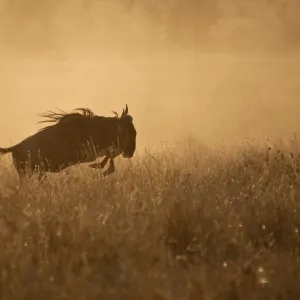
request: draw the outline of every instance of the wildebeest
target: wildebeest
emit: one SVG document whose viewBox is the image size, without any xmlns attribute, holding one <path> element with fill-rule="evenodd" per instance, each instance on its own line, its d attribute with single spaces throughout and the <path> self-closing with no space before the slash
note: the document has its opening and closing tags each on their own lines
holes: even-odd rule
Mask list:
<svg viewBox="0 0 300 300">
<path fill-rule="evenodd" d="M 9 148 L 0 148 L 0 154 L 12 153 L 13 163 L 19 175 L 22 176 L 28 171 L 32 174 L 36 171 L 43 176 L 48 172 L 57 173 L 68 167 L 76 164 L 95 161 L 97 158 L 105 156 L 101 163 L 94 163 L 89 166 L 92 168 L 103 168 L 110 161 L 109 167 L 103 174 L 105 177 L 115 171 L 114 162 L 115 157 L 123 153 L 123 158 L 131 158 L 134 154 L 136 146 L 136 130 L 133 124 L 133 119 L 128 113 L 128 107 L 127 104 L 120 117 L 114 111 L 115 117 L 96 116 L 90 109 L 84 108 L 78 108 L 69 114 L 61 110 L 58 112 L 47 112 L 40 115 L 48 119 L 39 122 L 39 123 L 48 122 L 56 123 L 43 128 L 33 135 L 25 139 L 19 143 Z"/>
</svg>

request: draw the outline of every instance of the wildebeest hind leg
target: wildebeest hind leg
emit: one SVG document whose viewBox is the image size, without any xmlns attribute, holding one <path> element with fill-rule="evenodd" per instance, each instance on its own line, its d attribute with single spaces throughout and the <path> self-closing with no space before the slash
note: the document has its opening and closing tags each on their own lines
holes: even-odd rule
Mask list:
<svg viewBox="0 0 300 300">
<path fill-rule="evenodd" d="M 25 163 L 21 164 L 23 163 L 21 162 L 14 157 L 13 158 L 13 165 L 18 174 L 18 175 L 20 179 L 20 180 L 24 178 L 26 174 L 26 168 Z"/>
<path fill-rule="evenodd" d="M 115 172 L 115 168 L 114 161 L 115 160 L 111 159 L 110 160 L 109 168 L 103 173 L 103 177 L 104 175 L 105 177 Z"/>
</svg>

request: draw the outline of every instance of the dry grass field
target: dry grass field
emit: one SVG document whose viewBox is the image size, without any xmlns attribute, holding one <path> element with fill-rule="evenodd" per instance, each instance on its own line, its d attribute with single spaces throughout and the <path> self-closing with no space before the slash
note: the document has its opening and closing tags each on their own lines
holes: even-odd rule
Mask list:
<svg viewBox="0 0 300 300">
<path fill-rule="evenodd" d="M 103 179 L 101 173 L 84 165 L 73 167 L 60 174 L 50 174 L 43 183 L 32 177 L 20 182 L 8 156 L 0 157 L 0 300 L 95 300 L 231 300 L 300 299 L 300 144 L 296 137 L 287 142 L 292 133 L 300 135 L 299 113 L 300 109 L 300 35 L 299 0 L 228 0 L 0 0 L 0 147 L 12 146 L 37 131 L 37 114 L 58 108 L 69 111 L 77 107 L 90 107 L 97 115 L 112 116 L 111 110 L 119 112 L 128 104 L 137 132 L 137 151 L 132 160 L 116 158 L 116 173 Z M 281 137 L 284 141 L 272 146 L 263 146 L 266 140 L 278 141 Z M 206 147 L 185 140 L 185 136 L 193 136 Z"/>
<path fill-rule="evenodd" d="M 72 168 L 59 175 L 51 175 L 41 184 L 33 178 L 24 180 L 20 185 L 17 177 L 11 166 L 2 164 L 0 182 L 1 186 L 0 203 L 0 299 L 9 299 L 204 299 L 297 299 L 299 293 L 300 265 L 299 261 L 300 229 L 299 195 L 300 191 L 300 161 L 298 140 L 294 138 L 288 146 L 278 145 L 271 149 L 250 146 L 232 152 L 195 146 L 190 148 L 166 147 L 160 151 L 140 153 L 130 163 L 123 159 L 117 160 L 117 172 L 110 177 L 102 178 L 99 172 L 83 166 Z"/>
</svg>

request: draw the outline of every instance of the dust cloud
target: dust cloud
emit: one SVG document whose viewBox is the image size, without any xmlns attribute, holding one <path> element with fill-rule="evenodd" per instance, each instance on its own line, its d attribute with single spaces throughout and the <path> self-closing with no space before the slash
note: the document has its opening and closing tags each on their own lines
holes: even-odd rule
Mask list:
<svg viewBox="0 0 300 300">
<path fill-rule="evenodd" d="M 181 140 L 191 135 L 202 143 L 219 144 L 236 144 L 248 139 L 261 140 L 289 136 L 294 132 L 299 132 L 300 124 L 298 113 L 300 106 L 300 61 L 298 57 L 300 42 L 299 1 L 237 0 L 224 1 L 218 0 L 166 0 L 160 1 L 138 0 L 0 0 L 0 97 L 1 101 L 0 122 L 1 131 L 0 146 L 6 146 L 19 141 L 38 130 L 39 113 L 57 108 L 68 110 L 78 107 L 89 107 L 99 115 L 112 115 L 111 110 L 121 111 L 127 102 L 138 132 L 138 143 L 140 147 Z"/>
</svg>

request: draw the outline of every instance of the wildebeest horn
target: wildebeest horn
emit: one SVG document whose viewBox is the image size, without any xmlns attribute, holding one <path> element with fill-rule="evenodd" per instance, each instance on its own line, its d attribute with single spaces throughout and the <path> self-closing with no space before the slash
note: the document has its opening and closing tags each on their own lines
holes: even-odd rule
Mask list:
<svg viewBox="0 0 300 300">
<path fill-rule="evenodd" d="M 125 113 L 127 116 L 128 112 L 128 107 L 126 103 Z"/>
</svg>

